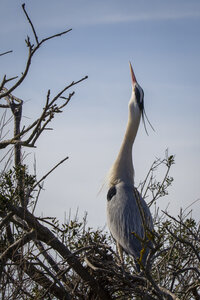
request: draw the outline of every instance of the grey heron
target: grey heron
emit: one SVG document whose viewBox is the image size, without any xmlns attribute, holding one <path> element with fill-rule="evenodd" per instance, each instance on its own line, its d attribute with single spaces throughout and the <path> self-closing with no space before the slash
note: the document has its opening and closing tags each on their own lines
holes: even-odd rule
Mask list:
<svg viewBox="0 0 200 300">
<path fill-rule="evenodd" d="M 145 265 L 146 260 L 151 243 L 146 236 L 148 236 L 147 232 L 153 230 L 153 223 L 151 214 L 148 206 L 145 201 L 134 186 L 134 172 L 132 156 L 132 148 L 138 129 L 141 117 L 143 117 L 144 109 L 144 93 L 137 81 L 130 62 L 130 67 L 132 83 L 132 92 L 128 107 L 128 121 L 123 141 L 118 155 L 108 174 L 108 181 L 109 189 L 107 195 L 107 224 L 112 235 L 117 245 L 117 248 L 121 259 L 123 260 L 123 251 L 131 255 L 138 261 Z"/>
</svg>

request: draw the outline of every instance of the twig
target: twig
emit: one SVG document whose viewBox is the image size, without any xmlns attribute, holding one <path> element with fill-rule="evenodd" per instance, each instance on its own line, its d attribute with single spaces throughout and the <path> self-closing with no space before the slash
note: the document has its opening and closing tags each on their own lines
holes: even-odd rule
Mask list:
<svg viewBox="0 0 200 300">
<path fill-rule="evenodd" d="M 64 275 L 62 270 L 60 270 L 58 266 L 52 257 L 48 254 L 47 249 L 44 248 L 43 244 L 39 241 L 35 241 L 35 243 L 40 252 L 40 254 L 42 254 L 45 258 L 49 264 L 57 274 L 61 275 L 58 277 L 62 277 L 62 279 L 64 283 L 66 282 L 66 278 L 65 275 Z"/>
<path fill-rule="evenodd" d="M 5 54 L 12 53 L 14 51 L 12 50 L 8 51 L 7 51 L 3 53 L 0 53 L 0 56 L 7 55 Z"/>
<path fill-rule="evenodd" d="M 54 116 L 54 113 L 59 113 L 62 108 L 67 105 L 70 100 L 74 94 L 74 92 L 70 93 L 68 97 L 69 98 L 65 98 L 65 102 L 59 106 L 58 106 L 54 104 L 61 96 L 66 90 L 79 83 L 88 78 L 87 75 L 79 80 L 75 81 L 68 85 L 62 90 L 50 101 L 50 90 L 48 91 L 46 103 L 42 113 L 40 117 L 30 125 L 26 128 L 24 128 L 17 134 L 15 134 L 15 137 L 11 139 L 0 142 L 0 149 L 5 149 L 8 145 L 13 144 L 13 145 L 17 144 L 20 146 L 31 147 L 35 147 L 36 140 L 38 139 L 41 134 L 46 128 L 47 124 L 51 121 Z M 32 128 L 33 130 L 30 135 L 26 140 L 22 141 L 20 139 L 21 135 L 22 136 L 31 130 Z M 22 101 L 22 100 L 10 94 L 9 95 L 4 97 L 8 99 L 9 102 L 9 96 L 13 98 L 17 101 Z M 47 120 L 46 120 L 43 125 L 42 123 L 47 117 Z M 3 89 L 7 92 L 9 90 L 5 89 Z"/>
<path fill-rule="evenodd" d="M 101 270 L 105 271 L 105 270 L 98 267 L 96 267 L 90 262 L 86 256 L 85 255 L 84 259 L 88 266 L 95 271 L 103 271 Z"/>
<path fill-rule="evenodd" d="M 13 212 L 9 212 L 2 220 L 0 224 L 0 231 L 2 227 L 3 228 L 4 225 L 9 222 L 9 221 L 12 217 L 14 214 Z"/>
<path fill-rule="evenodd" d="M 172 300 L 180 300 L 178 297 L 167 289 L 163 287 L 159 287 L 162 292 L 167 295 L 171 297 Z"/>
<path fill-rule="evenodd" d="M 186 268 L 179 270 L 174 273 L 174 275 L 178 275 L 178 274 L 186 272 L 191 270 L 195 272 L 199 275 L 199 279 L 200 277 L 200 271 L 195 267 L 189 267 L 187 268 Z"/>
<path fill-rule="evenodd" d="M 1 275 L 2 269 L 2 268 L 8 258 L 13 256 L 14 254 L 18 249 L 19 248 L 23 246 L 30 241 L 36 237 L 36 231 L 34 230 L 32 230 L 26 234 L 20 239 L 18 240 L 10 246 L 1 254 L 0 259 L 1 264 L 0 273 Z"/>
<path fill-rule="evenodd" d="M 68 159 L 68 157 L 66 157 L 63 159 L 56 165 L 47 173 L 32 187 L 32 189 L 33 191 L 36 187 L 37 186 L 43 181 L 45 180 L 47 176 L 48 176 L 60 165 Z"/>
<path fill-rule="evenodd" d="M 27 75 L 31 64 L 32 58 L 35 53 L 39 48 L 42 44 L 49 40 L 54 38 L 57 37 L 61 36 L 71 31 L 73 29 L 69 29 L 69 30 L 64 31 L 60 33 L 53 35 L 42 40 L 33 48 L 33 44 L 32 46 L 29 39 L 29 36 L 26 42 L 29 50 L 29 52 L 26 64 L 24 71 L 19 79 L 7 92 L 0 94 L 0 99 L 3 98 L 4 98 L 10 94 L 23 82 Z"/>
<path fill-rule="evenodd" d="M 197 257 L 200 263 L 200 257 L 198 251 L 191 242 L 188 241 L 179 237 L 172 232 L 169 228 L 166 228 L 167 231 L 178 241 L 183 244 L 186 244 L 187 245 L 193 250 Z"/>
<path fill-rule="evenodd" d="M 37 45 L 38 43 L 39 45 L 39 41 L 34 27 L 32 22 L 27 13 L 25 9 L 25 3 L 23 3 L 22 6 L 22 8 L 27 18 L 29 23 L 31 26 Z"/>
<path fill-rule="evenodd" d="M 21 268 L 23 272 L 24 272 L 31 278 L 33 282 L 35 282 L 41 286 L 46 290 L 49 290 L 50 293 L 60 300 L 71 300 L 71 298 L 67 292 L 67 291 L 62 288 L 58 287 L 54 282 L 52 286 L 52 282 L 44 273 L 44 272 L 36 268 L 33 263 L 32 263 L 25 259 L 21 259 L 20 260 L 19 255 L 15 254 L 11 259 Z"/>
<path fill-rule="evenodd" d="M 193 236 L 196 241 L 199 241 L 199 239 L 197 235 L 192 232 L 192 230 L 190 230 L 190 228 L 185 225 L 184 222 L 178 220 L 174 217 L 169 214 L 165 211 L 162 210 L 163 213 L 171 219 L 182 226 L 187 230 L 188 230 L 191 235 Z"/>
</svg>

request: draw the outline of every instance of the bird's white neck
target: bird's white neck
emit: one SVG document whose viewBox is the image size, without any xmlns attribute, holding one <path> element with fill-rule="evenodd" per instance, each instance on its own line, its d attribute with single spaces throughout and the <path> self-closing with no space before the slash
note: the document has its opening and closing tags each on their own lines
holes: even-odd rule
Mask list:
<svg viewBox="0 0 200 300">
<path fill-rule="evenodd" d="M 132 147 L 136 136 L 140 121 L 141 114 L 140 110 L 136 107 L 137 103 L 131 102 L 129 104 L 129 112 L 128 121 L 124 138 L 118 155 L 109 173 L 109 186 L 112 186 L 122 181 L 123 181 L 129 184 L 133 184 L 134 182 L 134 171 L 132 157 Z"/>
</svg>

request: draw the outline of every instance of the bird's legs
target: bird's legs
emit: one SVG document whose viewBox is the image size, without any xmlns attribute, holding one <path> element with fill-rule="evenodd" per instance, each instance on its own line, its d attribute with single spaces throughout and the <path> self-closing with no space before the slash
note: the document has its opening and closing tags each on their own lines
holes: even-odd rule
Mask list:
<svg viewBox="0 0 200 300">
<path fill-rule="evenodd" d="M 120 244 L 117 242 L 116 245 L 117 246 L 117 250 L 120 260 L 120 264 L 118 265 L 122 268 L 122 272 L 125 273 L 124 265 L 123 250 Z"/>
<path fill-rule="evenodd" d="M 121 262 L 122 264 L 123 262 L 123 250 L 120 244 L 118 242 L 116 243 L 117 249 L 117 251 L 119 255 Z"/>
<path fill-rule="evenodd" d="M 120 261 L 123 266 L 124 263 L 123 254 L 123 250 L 121 246 L 118 242 L 116 242 L 117 250 L 118 254 L 120 258 Z"/>
</svg>

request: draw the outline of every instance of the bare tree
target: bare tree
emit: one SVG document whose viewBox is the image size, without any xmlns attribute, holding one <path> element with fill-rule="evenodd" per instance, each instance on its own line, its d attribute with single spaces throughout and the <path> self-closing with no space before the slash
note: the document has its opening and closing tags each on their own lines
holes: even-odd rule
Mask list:
<svg viewBox="0 0 200 300">
<path fill-rule="evenodd" d="M 200 227 L 190 216 L 182 212 L 176 219 L 165 211 L 161 215 L 155 210 L 155 231 L 146 233 L 152 241 L 153 245 L 147 259 L 147 263 L 144 267 L 139 259 L 141 273 L 137 270 L 133 259 L 126 256 L 124 266 L 121 265 L 120 260 L 113 247 L 112 238 L 102 230 L 95 230 L 86 227 L 86 217 L 81 221 L 76 217 L 61 224 L 56 218 L 36 216 L 35 211 L 42 187 L 42 183 L 51 172 L 65 161 L 67 157 L 62 160 L 38 181 L 36 175 L 29 174 L 28 166 L 24 164 L 22 157 L 22 147 L 35 147 L 39 138 L 48 127 L 53 118 L 61 113 L 73 96 L 75 92 L 69 92 L 73 87 L 87 78 L 86 76 L 65 86 L 54 98 L 48 90 L 43 110 L 36 120 L 27 126 L 22 126 L 22 121 L 23 100 L 15 96 L 15 89 L 22 84 L 30 69 L 32 58 L 42 45 L 51 39 L 66 35 L 71 29 L 62 32 L 40 40 L 23 3 L 22 8 L 32 30 L 35 46 L 28 36 L 26 42 L 28 49 L 28 55 L 25 69 L 20 77 L 7 78 L 5 74 L 0 84 L 0 109 L 11 111 L 12 117 L 7 119 L 6 112 L 3 113 L 0 123 L 0 149 L 8 149 L 9 157 L 5 157 L 6 163 L 1 173 L 0 184 L 0 282 L 2 299 L 129 299 L 200 299 Z M 156 159 L 152 165 L 145 179 L 138 188 L 145 197 L 150 200 L 149 205 L 157 202 L 159 198 L 165 196 L 173 180 L 169 175 L 170 170 L 175 158 L 167 153 L 163 159 Z M 11 121 L 14 125 L 13 136 L 4 140 L 3 131 Z M 166 169 L 165 175 L 161 181 L 157 183 L 155 175 L 157 169 L 163 165 Z M 14 155 L 14 164 L 10 165 L 10 155 Z M 8 55 L 12 50 L 0 54 L 0 56 Z M 14 83 L 8 88 L 7 83 Z"/>
</svg>

